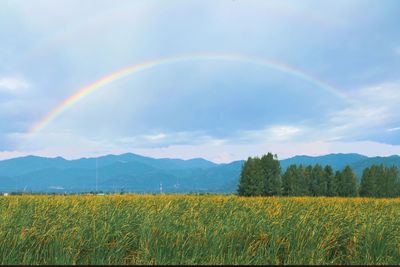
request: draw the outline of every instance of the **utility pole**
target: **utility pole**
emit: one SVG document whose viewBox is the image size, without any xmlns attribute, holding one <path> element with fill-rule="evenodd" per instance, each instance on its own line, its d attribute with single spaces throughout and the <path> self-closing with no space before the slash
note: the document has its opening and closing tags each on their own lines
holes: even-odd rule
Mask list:
<svg viewBox="0 0 400 267">
<path fill-rule="evenodd" d="M 162 182 L 160 182 L 160 194 L 162 194 Z"/>
</svg>

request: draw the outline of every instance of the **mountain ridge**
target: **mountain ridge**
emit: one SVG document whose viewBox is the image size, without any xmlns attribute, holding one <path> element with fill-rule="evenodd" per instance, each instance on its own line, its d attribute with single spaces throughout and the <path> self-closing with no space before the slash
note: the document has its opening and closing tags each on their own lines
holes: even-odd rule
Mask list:
<svg viewBox="0 0 400 267">
<path fill-rule="evenodd" d="M 213 192 L 217 193 L 224 192 L 234 192 L 238 183 L 241 169 L 244 160 L 238 160 L 227 163 L 218 164 L 202 158 L 195 158 L 186 160 L 175 158 L 153 158 L 132 153 L 126 153 L 118 155 L 110 154 L 97 157 L 86 157 L 69 160 L 62 157 L 56 157 L 50 158 L 31 155 L 4 160 L 0 160 L 0 192 L 26 190 L 34 192 L 84 192 L 93 191 L 97 188 L 102 191 L 106 191 L 155 192 L 159 192 L 161 183 L 164 192 Z M 331 165 L 334 170 L 343 169 L 345 165 L 350 165 L 358 176 L 361 176 L 363 169 L 374 164 L 394 165 L 400 167 L 400 155 L 395 155 L 384 157 L 369 157 L 355 153 L 336 153 L 319 156 L 298 155 L 287 159 L 280 160 L 282 172 L 291 164 L 316 165 Z"/>
</svg>

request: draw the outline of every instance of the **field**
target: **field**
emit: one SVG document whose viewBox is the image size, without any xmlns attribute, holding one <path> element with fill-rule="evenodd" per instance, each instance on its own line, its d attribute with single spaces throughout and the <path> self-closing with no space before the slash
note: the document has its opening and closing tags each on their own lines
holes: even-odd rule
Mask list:
<svg viewBox="0 0 400 267">
<path fill-rule="evenodd" d="M 7 264 L 400 264 L 400 199 L 328 198 L 241 198 L 234 196 L 135 195 L 123 196 L 18 196 L 0 197 L 0 264 Z"/>
</svg>

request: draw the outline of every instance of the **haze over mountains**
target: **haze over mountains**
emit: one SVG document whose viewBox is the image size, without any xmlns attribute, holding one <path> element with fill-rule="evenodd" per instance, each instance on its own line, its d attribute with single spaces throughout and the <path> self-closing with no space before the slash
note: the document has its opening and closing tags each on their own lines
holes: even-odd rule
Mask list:
<svg viewBox="0 0 400 267">
<path fill-rule="evenodd" d="M 53 158 L 48 158 L 33 156 L 29 156 L 0 161 L 0 191 L 5 192 L 25 191 L 30 192 L 87 192 L 96 190 L 101 191 L 124 192 L 160 192 L 160 183 L 164 192 L 234 192 L 237 186 L 243 161 L 237 161 L 226 164 L 218 164 L 199 158 L 187 160 L 162 158 L 158 159 L 128 153 L 120 155 L 108 155 L 96 158 L 85 158 L 74 160 L 67 160 L 61 157 Z M 363 169 L 374 164 L 383 164 L 387 166 L 395 165 L 400 167 L 400 156 L 380 157 L 368 157 L 357 154 L 329 154 L 329 155 L 313 157 L 309 156 L 298 156 L 280 161 L 283 171 L 291 164 L 313 165 L 318 164 L 332 166 L 334 170 L 342 169 L 346 165 L 350 165 L 360 178 Z"/>
</svg>

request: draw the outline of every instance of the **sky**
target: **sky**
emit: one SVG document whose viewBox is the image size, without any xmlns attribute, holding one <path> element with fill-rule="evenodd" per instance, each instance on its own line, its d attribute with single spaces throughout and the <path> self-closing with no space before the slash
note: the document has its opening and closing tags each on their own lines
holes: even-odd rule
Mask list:
<svg viewBox="0 0 400 267">
<path fill-rule="evenodd" d="M 218 163 L 229 162 L 270 152 L 276 153 L 282 159 L 297 155 L 322 155 L 330 153 L 358 153 L 370 156 L 386 156 L 400 153 L 400 0 L 277 1 L 259 0 L 95 0 L 86 1 L 72 0 L 0 0 L 0 159 L 29 155 L 56 157 L 61 156 L 69 159 L 130 152 L 154 157 L 191 158 L 201 157 Z M 111 75 L 130 67 L 142 66 L 147 62 L 154 62 L 151 66 L 119 77 Z M 98 85 L 94 89 L 64 106 L 65 101 L 89 86 Z M 110 75 L 117 78 L 99 82 Z"/>
</svg>

